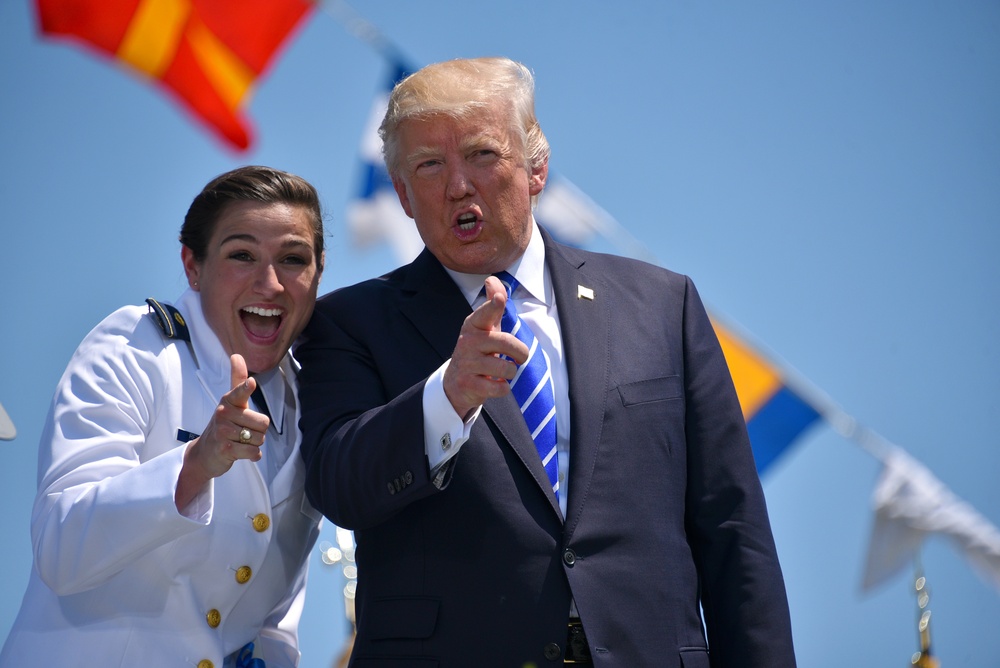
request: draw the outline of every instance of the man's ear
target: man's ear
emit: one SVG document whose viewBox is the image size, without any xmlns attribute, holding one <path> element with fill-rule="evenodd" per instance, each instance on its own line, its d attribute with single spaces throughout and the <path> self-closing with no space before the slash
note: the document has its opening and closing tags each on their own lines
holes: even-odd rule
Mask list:
<svg viewBox="0 0 1000 668">
<path fill-rule="evenodd" d="M 411 218 L 414 218 L 407 191 L 406 185 L 402 180 L 397 177 L 392 177 L 392 183 L 402 207 L 407 216 Z"/>
<path fill-rule="evenodd" d="M 544 188 L 547 182 L 548 166 L 548 159 L 546 158 L 541 165 L 532 168 L 529 177 L 529 195 L 536 196 L 540 194 Z"/>
</svg>

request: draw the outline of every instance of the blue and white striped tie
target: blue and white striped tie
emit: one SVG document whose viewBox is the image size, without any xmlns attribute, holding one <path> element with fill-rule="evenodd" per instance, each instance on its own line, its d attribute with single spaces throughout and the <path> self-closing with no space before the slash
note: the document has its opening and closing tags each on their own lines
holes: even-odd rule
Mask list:
<svg viewBox="0 0 1000 668">
<path fill-rule="evenodd" d="M 508 298 L 501 322 L 502 331 L 513 334 L 529 348 L 528 360 L 519 367 L 515 376 L 510 382 L 512 393 L 520 408 L 533 439 L 552 488 L 558 500 L 559 493 L 558 472 L 557 435 L 553 383 L 548 358 L 531 329 L 517 314 L 512 297 L 519 284 L 516 279 L 507 272 L 500 272 L 495 275 L 506 287 Z"/>
</svg>

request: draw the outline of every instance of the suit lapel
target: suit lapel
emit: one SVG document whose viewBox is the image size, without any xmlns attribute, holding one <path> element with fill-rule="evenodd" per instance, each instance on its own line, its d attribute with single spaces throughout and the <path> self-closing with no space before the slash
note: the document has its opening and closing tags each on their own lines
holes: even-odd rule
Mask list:
<svg viewBox="0 0 1000 668">
<path fill-rule="evenodd" d="M 424 249 L 409 267 L 401 281 L 402 288 L 399 297 L 399 310 L 414 326 L 441 357 L 435 367 L 451 357 L 464 319 L 471 313 L 470 307 L 461 292 L 441 265 L 428 250 Z"/>
<path fill-rule="evenodd" d="M 553 282 L 569 381 L 570 419 L 571 438 L 566 533 L 569 537 L 579 518 L 593 474 L 603 425 L 604 405 L 610 370 L 610 296 L 599 277 L 588 275 L 585 268 L 585 256 L 570 248 L 559 246 L 543 231 L 546 247 L 546 261 Z"/>
<path fill-rule="evenodd" d="M 483 417 L 495 426 L 495 430 L 517 455 L 524 465 L 539 488 L 546 496 L 553 511 L 562 519 L 560 508 L 524 418 L 512 393 L 503 397 L 487 400 L 483 406 Z"/>
</svg>

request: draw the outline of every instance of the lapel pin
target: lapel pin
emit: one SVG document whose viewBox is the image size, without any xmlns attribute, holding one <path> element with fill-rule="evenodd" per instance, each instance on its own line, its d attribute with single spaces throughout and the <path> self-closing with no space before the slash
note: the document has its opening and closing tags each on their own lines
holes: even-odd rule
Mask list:
<svg viewBox="0 0 1000 668">
<path fill-rule="evenodd" d="M 593 289 L 586 287 L 582 285 L 578 285 L 578 299 L 594 300 L 594 293 Z"/>
</svg>

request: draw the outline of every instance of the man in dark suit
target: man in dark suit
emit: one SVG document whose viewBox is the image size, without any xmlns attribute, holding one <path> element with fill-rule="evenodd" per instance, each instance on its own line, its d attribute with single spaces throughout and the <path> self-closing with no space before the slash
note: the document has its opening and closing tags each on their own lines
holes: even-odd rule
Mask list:
<svg viewBox="0 0 1000 668">
<path fill-rule="evenodd" d="M 721 348 L 690 279 L 638 261 L 562 247 L 537 226 L 530 211 L 546 182 L 549 148 L 534 115 L 533 80 L 527 68 L 506 59 L 474 59 L 431 65 L 396 85 L 381 130 L 386 161 L 402 206 L 418 227 L 426 248 L 414 262 L 380 278 L 333 292 L 320 300 L 299 347 L 303 442 L 309 498 L 334 523 L 355 530 L 358 563 L 357 636 L 351 665 L 521 668 L 587 664 L 625 668 L 737 667 L 782 668 L 795 665 L 784 585 L 743 420 Z M 528 395 L 517 386 L 538 368 Z"/>
</svg>

